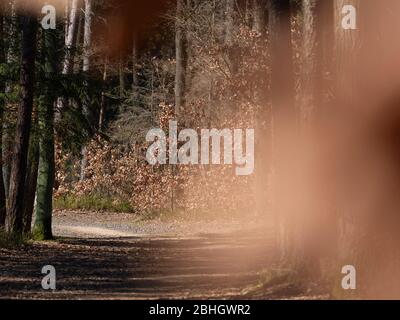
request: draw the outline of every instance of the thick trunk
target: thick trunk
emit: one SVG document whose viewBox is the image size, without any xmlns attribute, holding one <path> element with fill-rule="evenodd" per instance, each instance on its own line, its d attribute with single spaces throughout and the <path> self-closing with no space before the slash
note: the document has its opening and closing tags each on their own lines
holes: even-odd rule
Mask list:
<svg viewBox="0 0 400 320">
<path fill-rule="evenodd" d="M 38 24 L 35 16 L 26 15 L 22 17 L 22 48 L 21 71 L 21 102 L 18 108 L 18 114 L 15 141 L 14 154 L 12 163 L 9 200 L 9 205 L 6 220 L 6 231 L 11 234 L 18 236 L 22 235 L 23 219 L 24 197 L 25 180 L 27 165 L 27 160 L 29 141 L 31 122 L 33 103 L 34 89 L 36 45 L 36 39 Z"/>
<path fill-rule="evenodd" d="M 52 209 L 53 191 L 55 176 L 54 143 L 54 106 L 56 98 L 53 93 L 54 85 L 53 83 L 57 68 L 57 61 L 56 57 L 57 47 L 57 40 L 55 30 L 47 30 L 44 35 L 45 47 L 45 85 L 44 94 L 40 99 L 38 116 L 39 120 L 40 137 L 39 142 L 39 165 L 37 183 L 37 192 L 36 215 L 35 222 L 33 230 L 33 234 L 36 239 L 43 240 L 52 239 Z"/>
</svg>

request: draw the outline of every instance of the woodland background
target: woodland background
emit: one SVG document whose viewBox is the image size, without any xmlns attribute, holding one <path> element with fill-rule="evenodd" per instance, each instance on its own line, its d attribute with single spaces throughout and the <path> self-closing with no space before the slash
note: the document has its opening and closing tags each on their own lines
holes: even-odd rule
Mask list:
<svg viewBox="0 0 400 320">
<path fill-rule="evenodd" d="M 2 165 L 0 169 L 0 225 L 8 236 L 20 237 L 24 234 L 42 240 L 52 238 L 51 220 L 53 208 L 133 212 L 145 215 L 167 215 L 177 211 L 184 213 L 236 215 L 243 218 L 262 217 L 273 223 L 283 268 L 290 268 L 297 277 L 330 280 L 331 270 L 347 261 L 361 266 L 362 291 L 365 296 L 397 296 L 400 287 L 396 279 L 399 258 L 396 229 L 399 224 L 397 192 L 399 185 L 398 151 L 400 126 L 398 102 L 400 41 L 395 36 L 400 27 L 396 16 L 400 9 L 399 1 L 347 0 L 224 0 L 130 1 L 103 0 L 14 1 L 1 0 L 0 33 L 0 106 Z M 236 177 L 233 166 L 150 166 L 146 160 L 145 132 L 154 127 L 167 128 L 170 119 L 178 119 L 180 128 L 256 128 L 256 172 L 250 177 Z M 45 3 L 54 4 L 57 9 L 57 29 L 47 31 L 40 27 L 40 10 Z M 357 29 L 342 29 L 344 5 L 352 5 L 357 11 Z"/>
</svg>

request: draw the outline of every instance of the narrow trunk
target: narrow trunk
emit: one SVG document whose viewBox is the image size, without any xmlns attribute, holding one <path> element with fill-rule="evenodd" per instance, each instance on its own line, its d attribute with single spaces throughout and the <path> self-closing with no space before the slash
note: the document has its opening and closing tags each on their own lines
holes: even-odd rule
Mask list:
<svg viewBox="0 0 400 320">
<path fill-rule="evenodd" d="M 13 131 L 14 127 L 11 121 L 12 117 L 10 117 L 11 119 L 4 118 L 3 129 L 2 145 L 3 171 L 4 183 L 5 187 L 6 199 L 10 198 L 9 197 L 9 192 L 11 169 L 11 160 L 13 144 Z M 7 34 L 8 40 L 8 44 L 6 60 L 7 64 L 10 65 L 19 62 L 18 58 L 20 54 L 19 47 L 18 43 L 20 34 L 18 28 L 16 27 L 18 24 L 18 18 L 17 16 L 14 1 L 9 6 L 10 17 L 9 20 Z M 6 96 L 11 93 L 13 89 L 13 85 L 12 81 L 6 81 L 6 86 L 5 90 Z M 4 108 L 7 109 L 7 104 Z M 5 25 L 2 27 L 5 28 Z"/>
<path fill-rule="evenodd" d="M 73 62 L 74 50 L 74 46 L 76 42 L 78 28 L 79 18 L 79 0 L 72 0 L 69 17 L 68 22 L 68 26 L 67 28 L 68 32 L 66 36 L 65 47 L 66 45 L 66 54 L 64 59 L 63 68 L 63 73 L 64 75 L 72 73 Z"/>
<path fill-rule="evenodd" d="M 4 227 L 5 223 L 6 213 L 6 198 L 4 182 L 3 177 L 3 169 L 2 171 L 3 164 L 0 164 L 0 229 Z M 2 142 L 2 138 L 3 134 L 2 134 L 4 114 L 5 104 L 5 100 L 4 96 L 6 87 L 5 84 L 4 79 L 0 78 L 0 155 L 2 155 L 2 151 L 3 147 Z M 4 35 L 5 35 L 4 30 L 4 18 L 2 12 L 3 8 L 4 9 L 0 3 L 0 65 L 4 65 L 6 62 L 5 46 Z"/>
<path fill-rule="evenodd" d="M 99 121 L 98 125 L 99 131 L 103 131 L 105 113 L 106 105 L 106 85 L 107 79 L 108 63 L 107 58 L 104 63 L 103 76 L 103 81 L 102 86 L 103 84 L 103 89 L 101 99 L 100 110 L 99 117 Z"/>
<path fill-rule="evenodd" d="M 254 93 L 254 99 L 259 108 L 256 116 L 254 120 L 256 128 L 256 134 L 255 139 L 256 147 L 255 162 L 256 160 L 255 171 L 255 210 L 257 215 L 265 216 L 271 208 L 269 204 L 270 203 L 271 193 L 268 188 L 270 184 L 271 160 L 272 132 L 272 120 L 270 107 L 268 103 L 269 90 L 268 71 L 264 68 L 257 80 L 257 87 Z M 267 26 L 267 16 L 268 12 L 265 0 L 253 0 L 252 4 L 253 18 L 253 29 L 258 35 L 256 41 L 264 41 L 266 36 Z M 268 61 L 263 61 L 263 64 L 267 65 Z"/>
<path fill-rule="evenodd" d="M 176 63 L 175 86 L 175 113 L 177 118 L 185 102 L 185 84 L 187 56 L 186 39 L 184 32 L 184 0 L 177 0 L 176 23 L 175 37 Z"/>
<path fill-rule="evenodd" d="M 29 141 L 31 122 L 33 103 L 35 70 L 36 40 L 38 24 L 35 16 L 27 15 L 22 17 L 22 48 L 21 71 L 21 102 L 18 108 L 18 114 L 15 141 L 14 154 L 12 163 L 9 200 L 9 205 L 6 220 L 6 231 L 10 234 L 18 236 L 22 235 L 25 181 L 27 166 L 27 160 Z"/>
<path fill-rule="evenodd" d="M 79 15 L 79 6 L 80 0 L 72 0 L 70 8 L 67 4 L 66 9 L 71 11 L 66 13 L 67 17 L 66 21 L 67 23 L 66 28 L 65 47 L 66 51 L 63 63 L 62 74 L 67 76 L 73 72 L 74 61 L 74 57 L 76 49 L 75 46 L 78 35 Z M 56 121 L 59 121 L 67 100 L 63 97 L 59 97 L 57 104 L 57 110 Z"/>
<path fill-rule="evenodd" d="M 34 128 L 31 136 L 28 155 L 28 166 L 26 179 L 25 190 L 25 204 L 23 218 L 23 233 L 28 235 L 31 231 L 32 220 L 35 200 L 36 194 L 36 189 L 38 172 L 39 158 L 39 143 L 37 133 L 38 120 L 37 115 L 34 121 Z"/>
<path fill-rule="evenodd" d="M 225 109 L 228 113 L 229 118 L 237 109 L 237 102 L 235 98 L 235 93 L 234 82 L 236 78 L 238 71 L 238 61 L 239 57 L 238 52 L 238 47 L 235 42 L 234 36 L 235 36 L 236 27 L 235 23 L 236 17 L 235 6 L 236 0 L 226 0 L 225 32 L 225 52 L 229 78 L 228 80 L 229 85 L 227 89 L 225 105 Z"/>
<path fill-rule="evenodd" d="M 139 83 L 138 74 L 138 57 L 139 59 L 138 52 L 138 45 L 137 38 L 134 34 L 133 38 L 132 51 L 132 95 L 134 104 L 137 101 L 138 97 L 138 87 Z"/>
<path fill-rule="evenodd" d="M 315 113 L 317 96 L 317 76 L 318 68 L 317 70 L 318 56 L 318 48 L 320 45 L 317 38 L 317 4 L 318 0 L 303 0 L 302 4 L 303 24 L 303 39 L 302 46 L 303 44 L 302 53 L 303 54 L 302 61 L 302 90 L 301 113 L 301 126 L 308 127 L 313 121 Z"/>
<path fill-rule="evenodd" d="M 118 70 L 119 80 L 119 96 L 122 104 L 124 99 L 126 87 L 125 70 L 124 57 L 123 59 L 122 53 L 119 58 Z"/>
<path fill-rule="evenodd" d="M 90 104 L 90 99 L 88 91 L 88 82 L 90 67 L 90 51 L 92 36 L 92 14 L 93 16 L 92 7 L 92 0 L 85 0 L 84 30 L 84 36 L 83 59 L 83 71 L 85 79 L 85 96 L 83 100 L 83 114 L 87 119 L 90 124 L 90 112 L 89 108 Z M 88 159 L 87 147 L 85 145 L 81 151 L 82 156 L 81 165 L 80 181 L 84 181 L 86 178 L 86 170 Z"/>
</svg>

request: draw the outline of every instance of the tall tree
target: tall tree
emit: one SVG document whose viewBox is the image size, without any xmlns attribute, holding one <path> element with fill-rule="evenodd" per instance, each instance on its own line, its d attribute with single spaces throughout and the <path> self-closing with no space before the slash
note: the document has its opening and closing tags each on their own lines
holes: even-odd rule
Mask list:
<svg viewBox="0 0 400 320">
<path fill-rule="evenodd" d="M 6 62 L 6 53 L 4 37 L 5 35 L 3 10 L 4 12 L 3 4 L 0 4 L 0 156 L 2 153 L 2 141 L 3 123 L 5 104 L 5 87 L 6 89 L 5 80 L 5 76 L 1 70 L 5 69 L 1 66 L 4 66 Z M 3 177 L 3 165 L 4 164 L 0 163 L 0 228 L 4 227 L 6 215 L 6 198 L 4 182 Z"/>
<path fill-rule="evenodd" d="M 89 84 L 88 82 L 90 67 L 91 48 L 92 34 L 92 17 L 93 13 L 92 4 L 92 0 L 85 0 L 84 30 L 83 60 L 83 72 L 85 79 L 85 96 L 82 102 L 83 108 L 83 114 L 90 122 L 90 99 L 88 89 Z M 87 148 L 88 147 L 84 146 L 81 151 L 82 155 L 80 180 L 84 181 L 86 177 L 86 170 L 88 159 Z"/>
<path fill-rule="evenodd" d="M 44 240 L 52 238 L 52 200 L 55 175 L 54 144 L 54 106 L 56 99 L 54 86 L 57 69 L 57 35 L 55 30 L 48 29 L 44 31 L 45 76 L 43 81 L 45 81 L 43 95 L 40 97 L 38 114 L 40 135 L 39 142 L 39 164 L 37 184 L 37 193 L 36 216 L 33 230 L 33 234 L 36 239 Z"/>
<path fill-rule="evenodd" d="M 15 1 L 11 1 L 7 6 L 4 4 L 2 5 L 6 7 L 5 12 L 9 12 L 9 16 L 7 20 L 7 24 L 3 26 L 4 30 L 7 25 L 7 31 L 5 35 L 8 41 L 6 57 L 6 62 L 8 66 L 11 66 L 19 63 L 18 58 L 20 51 L 19 45 L 20 35 L 20 31 L 18 27 L 18 22 L 19 20 L 17 14 Z M 2 143 L 3 173 L 6 197 L 8 200 L 10 183 L 11 167 L 11 158 L 13 143 L 13 131 L 14 127 L 13 123 L 8 120 L 10 119 L 4 119 Z M 8 106 L 8 101 L 7 97 L 11 97 L 15 85 L 12 80 L 6 78 L 6 87 L 5 91 L 6 105 L 6 110 Z"/>
<path fill-rule="evenodd" d="M 20 236 L 22 232 L 23 222 L 24 194 L 27 160 L 30 132 L 34 93 L 35 69 L 36 45 L 36 41 L 38 25 L 37 17 L 29 13 L 25 12 L 21 18 L 22 30 L 22 47 L 21 70 L 21 102 L 18 108 L 17 125 L 15 138 L 14 155 L 12 163 L 9 199 L 9 205 L 6 220 L 6 231 L 10 234 Z"/>
<path fill-rule="evenodd" d="M 176 64 L 175 81 L 175 112 L 178 117 L 180 111 L 183 106 L 185 102 L 185 81 L 186 75 L 187 53 L 186 38 L 185 34 L 184 21 L 184 0 L 177 0 L 176 18 L 175 37 Z"/>
<path fill-rule="evenodd" d="M 79 13 L 80 5 L 80 0 L 72 0 L 70 7 L 69 5 L 69 1 L 66 1 L 66 20 L 65 47 L 66 49 L 63 63 L 62 74 L 66 76 L 73 72 L 76 47 L 75 47 L 78 36 L 79 19 L 80 15 Z M 66 103 L 65 99 L 62 97 L 58 99 L 57 107 L 58 111 L 56 119 L 59 120 L 60 114 L 64 108 Z"/>
<path fill-rule="evenodd" d="M 32 125 L 31 134 L 29 145 L 27 174 L 26 177 L 24 201 L 23 226 L 23 233 L 27 235 L 31 233 L 32 218 L 34 209 L 36 193 L 37 178 L 38 174 L 39 156 L 38 126 L 38 118 L 37 111 L 34 106 Z"/>
<path fill-rule="evenodd" d="M 67 26 L 66 38 L 65 40 L 66 52 L 63 65 L 63 74 L 67 75 L 72 72 L 74 58 L 74 48 L 78 34 L 79 16 L 80 0 L 72 0 L 69 15 Z"/>
<path fill-rule="evenodd" d="M 318 32 L 317 27 L 317 5 L 322 1 L 314 0 L 303 0 L 302 3 L 303 28 L 302 67 L 302 89 L 301 116 L 302 118 L 301 125 L 307 125 L 311 122 L 317 108 L 316 103 L 316 99 L 319 92 L 317 92 L 317 71 L 318 73 L 317 65 L 319 57 L 318 56 L 318 48 L 321 44 L 318 42 L 317 35 Z"/>
<path fill-rule="evenodd" d="M 272 129 L 272 121 L 271 112 L 267 97 L 269 96 L 268 81 L 269 74 L 265 68 L 260 69 L 256 82 L 256 87 L 254 91 L 254 99 L 259 108 L 258 114 L 255 119 L 256 125 L 256 133 L 255 137 L 256 149 L 255 159 L 256 163 L 255 168 L 255 189 L 256 211 L 258 215 L 264 215 L 268 208 L 268 200 L 270 196 L 268 188 L 271 168 L 271 163 Z M 254 41 L 260 41 L 264 44 L 267 32 L 268 11 L 265 0 L 253 0 L 252 4 L 253 30 L 258 34 Z M 267 65 L 267 61 L 263 61 L 262 65 Z"/>
</svg>

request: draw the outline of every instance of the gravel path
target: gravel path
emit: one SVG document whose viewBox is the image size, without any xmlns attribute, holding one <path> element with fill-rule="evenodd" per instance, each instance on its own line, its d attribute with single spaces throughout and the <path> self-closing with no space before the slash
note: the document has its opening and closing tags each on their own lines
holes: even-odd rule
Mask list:
<svg viewBox="0 0 400 320">
<path fill-rule="evenodd" d="M 0 298 L 44 299 L 203 299 L 241 297 L 243 290 L 259 285 L 261 272 L 276 261 L 270 234 L 266 228 L 251 222 L 241 223 L 233 221 L 221 223 L 215 221 L 203 222 L 176 222 L 142 221 L 134 215 L 72 212 L 57 212 L 54 217 L 54 233 L 59 238 L 55 241 L 28 244 L 20 249 L 0 249 Z M 46 291 L 41 288 L 41 268 L 45 265 L 54 265 L 57 273 L 57 289 L 53 291 Z M 271 294 L 268 298 L 290 298 L 301 296 L 301 292 L 283 289 L 278 296 Z"/>
<path fill-rule="evenodd" d="M 227 233 L 239 230 L 248 230 L 256 228 L 263 228 L 259 221 L 239 221 L 234 219 L 230 220 L 210 220 L 206 221 L 192 220 L 173 220 L 163 221 L 158 219 L 152 220 L 143 220 L 142 217 L 134 214 L 89 212 L 81 211 L 55 211 L 53 218 L 53 232 L 55 236 L 66 237 L 74 237 L 83 238 L 98 237 L 102 238 L 117 237 L 154 236 L 185 236 L 197 234 L 212 233 Z"/>
</svg>

